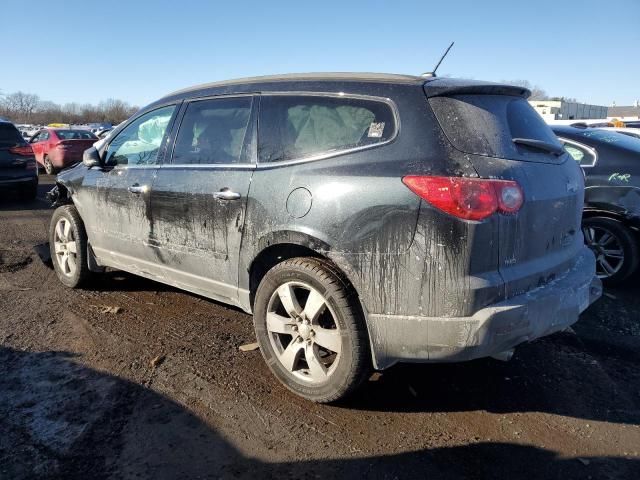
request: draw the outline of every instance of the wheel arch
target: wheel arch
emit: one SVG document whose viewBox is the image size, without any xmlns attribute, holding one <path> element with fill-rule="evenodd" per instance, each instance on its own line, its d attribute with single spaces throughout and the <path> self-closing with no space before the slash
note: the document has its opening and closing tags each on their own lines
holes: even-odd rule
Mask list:
<svg viewBox="0 0 640 480">
<path fill-rule="evenodd" d="M 636 234 L 640 233 L 640 218 L 636 216 L 631 216 L 626 210 L 614 210 L 595 207 L 586 207 L 583 211 L 582 219 L 587 219 L 597 217 L 603 217 L 618 221 L 630 229 Z"/>
</svg>

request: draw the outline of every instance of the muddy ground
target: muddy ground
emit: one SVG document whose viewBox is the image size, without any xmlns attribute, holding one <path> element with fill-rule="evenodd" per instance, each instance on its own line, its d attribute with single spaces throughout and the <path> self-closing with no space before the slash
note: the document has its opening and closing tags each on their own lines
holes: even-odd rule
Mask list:
<svg viewBox="0 0 640 480">
<path fill-rule="evenodd" d="M 510 363 L 486 360 L 454 365 L 401 365 L 368 382 L 357 395 L 338 405 L 315 405 L 294 396 L 274 381 L 257 351 L 241 353 L 237 346 L 254 341 L 250 317 L 240 311 L 148 280 L 117 272 L 106 273 L 85 290 L 67 290 L 56 279 L 53 271 L 39 259 L 33 247 L 46 241 L 50 210 L 43 197 L 52 180 L 42 176 L 39 198 L 32 202 L 15 202 L 10 194 L 0 197 L 0 479 L 65 478 L 147 478 L 160 479 L 205 478 L 509 478 L 601 478 L 640 479 L 640 289 L 637 277 L 624 289 L 611 290 L 582 316 L 573 329 L 520 347 Z M 120 307 L 119 313 L 103 313 L 106 307 Z"/>
</svg>

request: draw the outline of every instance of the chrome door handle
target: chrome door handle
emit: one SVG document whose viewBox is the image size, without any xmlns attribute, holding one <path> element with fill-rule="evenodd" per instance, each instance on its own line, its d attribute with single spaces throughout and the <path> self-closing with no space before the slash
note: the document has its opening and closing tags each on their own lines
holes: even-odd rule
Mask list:
<svg viewBox="0 0 640 480">
<path fill-rule="evenodd" d="M 214 198 L 222 200 L 237 200 L 241 198 L 241 197 L 240 193 L 234 192 L 232 191 L 228 188 L 224 188 L 219 191 L 213 194 Z"/>
<path fill-rule="evenodd" d="M 135 194 L 139 194 L 144 193 L 147 191 L 148 187 L 145 185 L 140 185 L 136 183 L 137 184 L 132 185 L 128 187 L 128 191 Z"/>
</svg>

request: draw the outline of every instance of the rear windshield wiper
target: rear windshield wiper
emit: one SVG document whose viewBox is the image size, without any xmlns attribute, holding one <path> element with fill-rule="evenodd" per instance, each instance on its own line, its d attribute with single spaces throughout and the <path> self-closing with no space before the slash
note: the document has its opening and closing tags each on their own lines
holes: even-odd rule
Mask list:
<svg viewBox="0 0 640 480">
<path fill-rule="evenodd" d="M 562 156 L 565 152 L 564 148 L 544 141 L 534 139 L 522 138 L 513 138 L 512 140 L 515 144 L 519 144 L 534 148 L 548 152 L 558 156 Z"/>
</svg>

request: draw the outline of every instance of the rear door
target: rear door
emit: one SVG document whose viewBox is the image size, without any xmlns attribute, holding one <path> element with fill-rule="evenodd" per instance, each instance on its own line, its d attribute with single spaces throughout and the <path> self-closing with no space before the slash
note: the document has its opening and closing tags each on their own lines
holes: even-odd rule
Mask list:
<svg viewBox="0 0 640 480">
<path fill-rule="evenodd" d="M 43 159 L 42 155 L 43 149 L 42 150 L 43 145 L 41 141 L 45 131 L 41 130 L 34 135 L 30 141 L 33 151 L 37 161 L 41 165 L 43 165 Z"/>
<path fill-rule="evenodd" d="M 174 285 L 231 303 L 237 303 L 238 259 L 250 184 L 255 165 L 255 115 L 253 111 L 254 96 L 248 95 L 202 99 L 185 102 L 173 149 L 171 162 L 163 164 L 158 170 L 151 194 L 151 221 L 153 254 L 165 270 L 164 274 Z"/>
<path fill-rule="evenodd" d="M 516 180 L 524 190 L 525 203 L 516 215 L 499 215 L 499 270 L 505 282 L 507 297 L 513 296 L 549 282 L 568 269 L 583 246 L 580 224 L 584 192 L 584 179 L 579 167 L 564 150 L 561 144 L 550 129 L 524 98 L 515 95 L 469 94 L 432 97 L 429 101 L 447 137 L 455 148 L 468 158 L 480 177 Z"/>
</svg>

